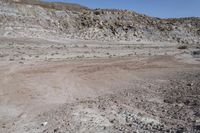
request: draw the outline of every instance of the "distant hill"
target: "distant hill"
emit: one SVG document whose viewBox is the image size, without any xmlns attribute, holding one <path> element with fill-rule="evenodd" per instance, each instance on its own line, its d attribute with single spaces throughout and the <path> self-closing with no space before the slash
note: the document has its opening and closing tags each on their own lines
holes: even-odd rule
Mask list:
<svg viewBox="0 0 200 133">
<path fill-rule="evenodd" d="M 88 10 L 88 8 L 80 5 L 78 4 L 68 3 L 54 2 L 55 3 L 50 2 L 46 2 L 39 0 L 10 0 L 8 1 L 22 4 L 24 4 L 37 5 L 42 7 L 47 8 L 59 10 L 72 10 L 79 11 L 85 9 L 83 10 Z"/>
</svg>

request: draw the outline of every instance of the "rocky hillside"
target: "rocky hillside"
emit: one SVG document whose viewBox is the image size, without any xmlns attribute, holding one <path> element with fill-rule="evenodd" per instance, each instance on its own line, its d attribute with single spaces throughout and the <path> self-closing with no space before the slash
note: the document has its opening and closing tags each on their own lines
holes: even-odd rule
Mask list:
<svg viewBox="0 0 200 133">
<path fill-rule="evenodd" d="M 92 10 L 82 6 L 74 4 L 52 3 L 48 3 L 35 0 L 35 1 L 27 0 L 0 0 L 0 36 L 25 37 L 64 37 L 66 38 L 102 40 L 110 41 L 125 40 L 127 41 L 132 40 L 141 41 L 139 40 L 154 41 L 161 41 L 176 42 L 190 44 L 199 44 L 200 40 L 200 18 L 191 18 L 169 19 L 162 19 L 151 17 L 133 12 L 132 11 L 120 10 L 96 9 Z"/>
<path fill-rule="evenodd" d="M 81 10 L 90 10 L 86 7 L 82 6 L 78 4 L 68 3 L 63 3 L 59 2 L 49 3 L 43 1 L 37 0 L 8 0 L 8 2 L 13 3 L 13 2 L 19 4 L 30 5 L 34 5 L 49 9 L 64 10 L 80 11 Z"/>
</svg>

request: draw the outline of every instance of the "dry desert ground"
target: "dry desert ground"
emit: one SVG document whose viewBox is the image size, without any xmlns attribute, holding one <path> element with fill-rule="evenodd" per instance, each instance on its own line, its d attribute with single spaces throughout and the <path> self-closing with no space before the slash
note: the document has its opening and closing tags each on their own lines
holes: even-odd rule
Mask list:
<svg viewBox="0 0 200 133">
<path fill-rule="evenodd" d="M 24 38 L 8 38 L 2 37 L 0 43 L 0 127 L 0 132 L 5 133 L 37 133 L 41 132 L 48 133 L 57 132 L 61 133 L 70 132 L 185 132 L 200 131 L 200 112 L 199 108 L 200 102 L 199 96 L 200 82 L 200 68 L 198 50 L 195 46 L 184 49 L 177 49 L 178 44 L 168 43 L 126 42 L 106 42 L 75 40 L 68 40 L 64 41 Z"/>
</svg>

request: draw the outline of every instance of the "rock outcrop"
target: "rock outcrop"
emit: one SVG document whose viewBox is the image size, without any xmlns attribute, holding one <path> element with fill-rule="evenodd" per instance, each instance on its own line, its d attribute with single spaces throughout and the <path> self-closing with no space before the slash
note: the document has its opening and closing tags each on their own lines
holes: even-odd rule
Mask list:
<svg viewBox="0 0 200 133">
<path fill-rule="evenodd" d="M 132 11 L 122 10 L 98 9 L 89 9 L 85 7 L 75 4 L 52 3 L 48 3 L 35 0 L 34 1 L 28 0 L 6 0 L 0 1 L 0 36 L 9 36 L 42 37 L 51 37 L 60 36 L 68 38 L 86 39 L 101 40 L 111 41 L 115 40 L 127 40 L 125 41 L 134 40 L 161 41 L 176 42 L 180 43 L 193 44 L 199 44 L 200 40 L 200 18 L 190 18 L 168 19 L 162 19 L 148 16 L 136 13 Z"/>
</svg>

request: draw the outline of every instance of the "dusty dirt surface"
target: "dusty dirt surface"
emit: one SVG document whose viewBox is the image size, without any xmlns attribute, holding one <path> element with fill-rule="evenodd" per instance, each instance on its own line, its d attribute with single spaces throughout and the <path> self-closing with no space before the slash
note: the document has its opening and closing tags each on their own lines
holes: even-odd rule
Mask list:
<svg viewBox="0 0 200 133">
<path fill-rule="evenodd" d="M 181 52 L 176 49 L 176 53 L 170 55 L 168 54 L 147 55 L 141 54 L 138 56 L 132 56 L 108 58 L 103 57 L 94 59 L 78 58 L 60 58 L 71 54 L 62 55 L 59 51 L 54 60 L 50 59 L 44 53 L 52 51 L 47 48 L 45 48 L 40 45 L 40 49 L 29 42 L 20 45 L 16 40 L 14 44 L 6 43 L 4 39 L 1 43 L 6 45 L 1 45 L 1 51 L 5 53 L 7 52 L 7 56 L 1 56 L 0 79 L 0 132 L 5 133 L 38 133 L 42 132 L 46 133 L 87 132 L 137 132 L 141 133 L 148 132 L 200 132 L 200 114 L 199 109 L 200 101 L 199 97 L 200 81 L 200 66 L 197 59 L 193 60 L 190 56 L 184 53 L 192 53 L 187 50 Z M 26 58 L 31 52 L 35 53 L 35 57 L 41 53 L 47 57 L 45 58 L 40 57 L 34 58 Z M 10 61 L 10 58 L 17 56 L 10 50 L 17 51 L 12 49 L 18 49 L 18 57 Z M 127 49 L 134 50 L 133 44 Z M 92 56 L 95 50 L 99 50 L 99 47 L 95 47 Z M 106 50 L 116 52 L 110 48 Z M 49 47 L 55 50 L 58 47 Z M 30 52 L 26 51 L 30 47 Z M 148 46 L 144 51 L 150 48 Z M 24 50 L 26 53 L 20 52 Z"/>
</svg>

